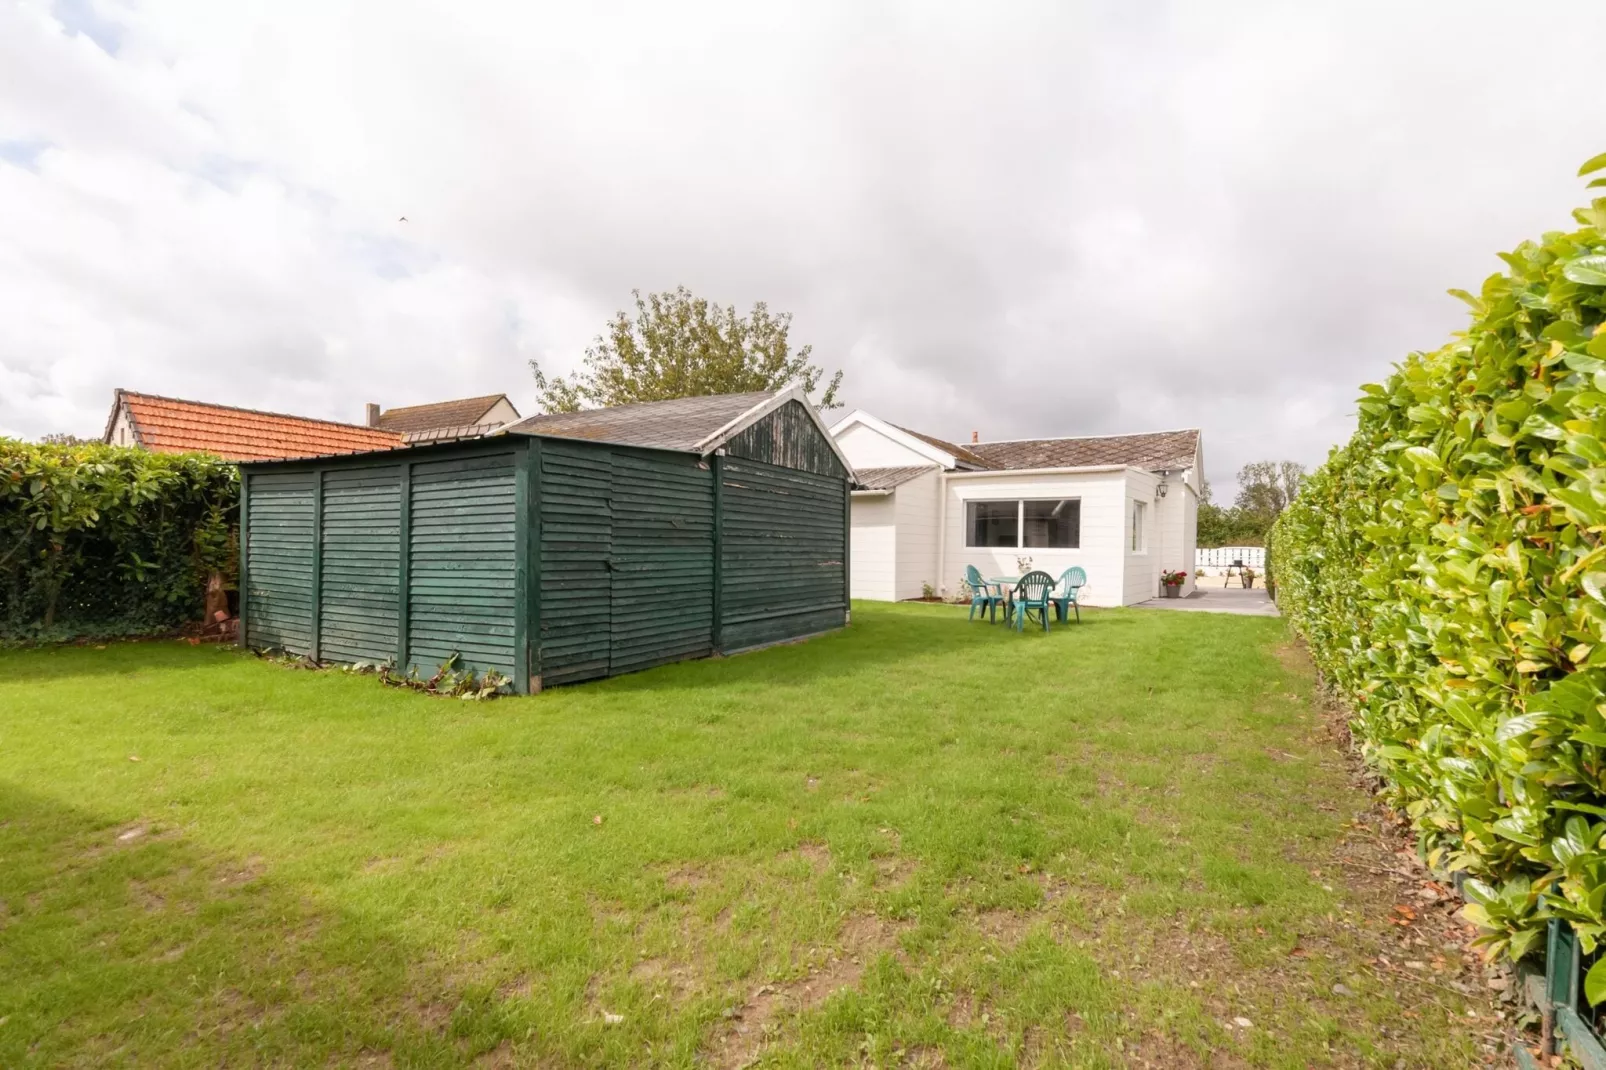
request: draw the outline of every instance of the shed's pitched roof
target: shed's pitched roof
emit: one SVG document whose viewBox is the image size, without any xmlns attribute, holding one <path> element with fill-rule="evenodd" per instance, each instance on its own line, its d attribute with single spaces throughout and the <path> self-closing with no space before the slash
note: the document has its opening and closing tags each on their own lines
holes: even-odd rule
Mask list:
<svg viewBox="0 0 1606 1070">
<path fill-rule="evenodd" d="M 857 485 L 867 490 L 891 490 L 924 474 L 939 470 L 938 465 L 868 468 L 859 468 L 855 470 Z"/>
<path fill-rule="evenodd" d="M 1181 430 L 1141 434 L 985 442 L 973 444 L 969 450 L 981 459 L 986 468 L 1001 470 L 1119 465 L 1156 469 L 1190 468 L 1195 462 L 1199 440 L 1198 429 Z"/>
<path fill-rule="evenodd" d="M 377 426 L 383 429 L 405 433 L 428 431 L 446 428 L 463 428 L 479 425 L 483 416 L 500 401 L 507 400 L 505 393 L 389 409 L 380 414 Z"/>
<path fill-rule="evenodd" d="M 168 453 L 203 451 L 234 461 L 277 459 L 351 453 L 401 447 L 402 435 L 388 430 L 139 393 L 117 389 L 105 439 L 109 441 L 119 407 L 126 406 L 138 445 L 153 452 Z"/>
<path fill-rule="evenodd" d="M 505 428 L 508 432 L 608 442 L 623 445 L 691 451 L 702 449 L 708 440 L 754 408 L 776 396 L 775 391 L 699 396 L 566 413 L 543 414 L 526 418 Z"/>
</svg>

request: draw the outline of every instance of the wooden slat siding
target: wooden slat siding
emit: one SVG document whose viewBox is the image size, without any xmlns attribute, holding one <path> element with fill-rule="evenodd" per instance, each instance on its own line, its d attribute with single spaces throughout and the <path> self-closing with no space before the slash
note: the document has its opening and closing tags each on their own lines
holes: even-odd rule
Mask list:
<svg viewBox="0 0 1606 1070">
<path fill-rule="evenodd" d="M 312 583 L 314 474 L 306 471 L 261 473 L 250 476 L 250 491 L 247 498 L 246 588 L 241 598 L 246 608 L 247 645 L 257 649 L 276 648 L 307 656 L 312 650 Z"/>
<path fill-rule="evenodd" d="M 530 521 L 531 469 L 531 457 L 527 449 L 528 443 L 523 443 L 515 457 L 515 497 L 514 512 L 516 524 L 515 537 L 514 661 L 513 688 L 517 693 L 528 693 L 530 681 L 530 649 L 528 629 L 530 606 L 530 553 L 528 527 Z"/>
<path fill-rule="evenodd" d="M 311 650 L 310 657 L 314 662 L 321 661 L 322 593 L 322 543 L 323 497 L 325 471 L 319 470 L 313 473 L 311 584 Z"/>
<path fill-rule="evenodd" d="M 527 658 L 529 676 L 525 693 L 539 692 L 544 686 L 540 649 L 542 609 L 541 594 L 542 560 L 541 547 L 543 485 L 541 475 L 542 439 L 532 436 L 526 446 L 529 487 L 527 503 L 526 540 L 528 547 L 528 581 L 526 634 Z"/>
<path fill-rule="evenodd" d="M 743 430 L 726 442 L 725 449 L 728 456 L 753 460 L 820 475 L 845 477 L 847 473 L 830 442 L 799 402 L 793 400 Z"/>
<path fill-rule="evenodd" d="M 399 607 L 401 468 L 395 466 L 383 468 L 328 469 L 323 474 L 320 660 L 339 662 L 384 662 L 397 657 Z"/>
<path fill-rule="evenodd" d="M 396 646 L 392 653 L 395 665 L 404 667 L 410 664 L 409 651 L 410 622 L 409 617 L 409 593 L 411 589 L 410 565 L 411 559 L 411 503 L 412 463 L 404 462 L 399 466 L 397 556 L 397 589 L 399 593 L 397 604 Z"/>
<path fill-rule="evenodd" d="M 616 675 L 684 659 L 707 656 L 711 651 L 713 617 L 709 593 L 714 573 L 710 550 L 713 526 L 713 487 L 709 463 L 687 453 L 612 450 L 610 674 Z"/>
<path fill-rule="evenodd" d="M 713 517 L 711 545 L 713 572 L 711 599 L 712 608 L 711 647 L 713 652 L 718 653 L 724 650 L 722 631 L 723 613 L 723 565 L 722 540 L 723 518 L 723 481 L 724 452 L 722 448 L 710 458 L 713 493 Z"/>
<path fill-rule="evenodd" d="M 238 566 L 237 644 L 243 648 L 249 648 L 248 631 L 250 624 L 250 616 L 248 612 L 249 572 L 249 552 L 239 553 Z M 248 548 L 250 544 L 249 514 L 250 488 L 251 478 L 248 472 L 240 471 L 239 476 L 240 485 L 238 547 Z"/>
<path fill-rule="evenodd" d="M 722 464 L 721 516 L 722 649 L 738 650 L 842 627 L 846 619 L 846 560 L 844 475 L 823 475 L 751 460 L 727 457 Z"/>
<path fill-rule="evenodd" d="M 538 654 L 543 687 L 609 676 L 610 656 L 612 518 L 610 506 L 613 466 L 610 448 L 548 438 L 541 441 L 539 450 L 540 508 L 540 566 Z"/>
<path fill-rule="evenodd" d="M 459 667 L 476 671 L 492 669 L 511 677 L 515 670 L 516 536 L 514 454 L 512 450 L 451 460 L 414 462 L 411 466 L 407 611 L 409 630 L 407 640 L 408 662 L 426 675 L 454 652 L 460 654 Z"/>
</svg>

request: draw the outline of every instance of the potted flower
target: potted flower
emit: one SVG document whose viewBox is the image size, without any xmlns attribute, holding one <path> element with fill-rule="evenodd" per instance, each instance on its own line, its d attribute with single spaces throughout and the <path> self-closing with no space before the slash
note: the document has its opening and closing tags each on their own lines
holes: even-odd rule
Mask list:
<svg viewBox="0 0 1606 1070">
<path fill-rule="evenodd" d="M 1188 574 L 1181 570 L 1164 570 L 1160 576 L 1164 598 L 1180 598 L 1180 591 Z"/>
<path fill-rule="evenodd" d="M 1253 588 L 1256 575 L 1255 569 L 1246 566 L 1242 571 L 1243 583 L 1246 588 Z"/>
</svg>

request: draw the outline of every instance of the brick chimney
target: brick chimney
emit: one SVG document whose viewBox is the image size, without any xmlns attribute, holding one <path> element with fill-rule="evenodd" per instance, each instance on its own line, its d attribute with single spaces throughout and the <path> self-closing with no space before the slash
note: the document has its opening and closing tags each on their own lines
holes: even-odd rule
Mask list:
<svg viewBox="0 0 1606 1070">
<path fill-rule="evenodd" d="M 375 427 L 379 426 L 381 408 L 379 404 L 370 402 L 366 406 L 366 426 Z"/>
<path fill-rule="evenodd" d="M 972 435 L 972 444 L 979 444 L 979 431 L 973 430 Z"/>
</svg>

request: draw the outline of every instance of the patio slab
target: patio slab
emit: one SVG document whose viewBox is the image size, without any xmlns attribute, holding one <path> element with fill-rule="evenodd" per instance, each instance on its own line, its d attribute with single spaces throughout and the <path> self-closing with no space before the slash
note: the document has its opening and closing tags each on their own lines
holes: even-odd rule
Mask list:
<svg viewBox="0 0 1606 1070">
<path fill-rule="evenodd" d="M 1198 587 L 1186 597 L 1174 599 L 1158 598 L 1135 604 L 1137 608 L 1278 617 L 1281 613 L 1263 588 L 1251 588 L 1208 586 Z"/>
</svg>

